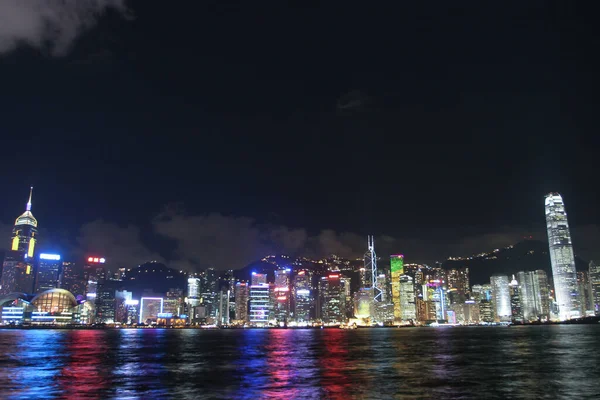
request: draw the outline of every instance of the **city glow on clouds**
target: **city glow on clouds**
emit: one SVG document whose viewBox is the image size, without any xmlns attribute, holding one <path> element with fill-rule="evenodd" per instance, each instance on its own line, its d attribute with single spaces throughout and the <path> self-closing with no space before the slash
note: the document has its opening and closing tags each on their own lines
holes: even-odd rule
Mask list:
<svg viewBox="0 0 600 400">
<path fill-rule="evenodd" d="M 84 32 L 92 28 L 107 10 L 111 9 L 119 12 L 124 15 L 127 11 L 125 0 L 1 0 L 0 5 L 0 53 L 11 51 L 20 45 L 25 45 L 47 50 L 54 55 L 64 55 L 71 47 L 74 41 Z"/>
<path fill-rule="evenodd" d="M 61 251 L 63 259 L 103 255 L 111 265 L 128 267 L 135 266 L 150 260 L 155 260 L 179 269 L 192 270 L 213 266 L 219 269 L 240 268 L 269 254 L 280 253 L 318 257 L 333 254 L 353 258 L 363 256 L 366 244 L 366 237 L 356 233 L 335 231 L 326 229 L 314 235 L 310 235 L 307 230 L 260 224 L 251 218 L 228 216 L 216 213 L 204 215 L 186 215 L 182 213 L 164 213 L 154 219 L 147 234 L 173 242 L 174 250 L 168 253 L 159 253 L 157 248 L 141 238 L 141 228 L 134 225 L 121 225 L 100 220 L 84 224 L 75 236 L 56 236 L 61 227 L 49 227 L 41 223 L 40 236 L 44 238 L 41 251 Z M 450 256 L 466 256 L 514 244 L 522 238 L 524 229 L 520 227 L 506 227 L 499 231 L 475 236 L 447 237 L 443 240 L 406 238 L 379 236 L 375 237 L 378 253 L 383 255 L 403 252 L 407 261 L 416 260 L 430 261 Z M 571 229 L 576 254 L 584 259 L 599 259 L 597 244 L 600 240 L 600 229 L 597 225 L 576 226 Z M 0 224 L 0 235 L 10 239 L 12 223 Z M 546 241 L 546 234 L 542 225 L 540 232 L 531 232 L 535 239 Z"/>
</svg>

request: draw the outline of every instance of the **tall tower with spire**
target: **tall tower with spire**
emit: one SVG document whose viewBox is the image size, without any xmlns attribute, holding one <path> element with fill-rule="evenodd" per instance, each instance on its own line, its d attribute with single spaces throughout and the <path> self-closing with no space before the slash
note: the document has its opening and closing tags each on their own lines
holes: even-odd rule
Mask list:
<svg viewBox="0 0 600 400">
<path fill-rule="evenodd" d="M 21 252 L 25 254 L 31 259 L 34 255 L 35 247 L 37 240 L 38 232 L 37 225 L 37 221 L 31 212 L 32 200 L 32 193 L 33 187 L 31 187 L 28 201 L 26 205 L 26 209 L 24 213 L 17 218 L 12 233 L 11 246 L 11 250 Z"/>
</svg>

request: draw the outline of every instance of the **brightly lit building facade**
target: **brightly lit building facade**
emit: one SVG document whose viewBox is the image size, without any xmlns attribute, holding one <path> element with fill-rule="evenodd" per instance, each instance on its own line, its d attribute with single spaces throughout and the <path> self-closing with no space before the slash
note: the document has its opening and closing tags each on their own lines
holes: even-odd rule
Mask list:
<svg viewBox="0 0 600 400">
<path fill-rule="evenodd" d="M 490 278 L 490 280 L 492 287 L 492 298 L 495 309 L 495 318 L 496 322 L 507 322 L 511 320 L 512 315 L 510 299 L 510 293 L 509 286 L 510 282 L 508 276 L 504 275 L 495 275 Z"/>
<path fill-rule="evenodd" d="M 545 196 L 545 209 L 546 221 L 555 292 L 555 298 L 558 309 L 558 319 L 562 321 L 581 317 L 574 255 L 566 212 L 563 200 L 560 194 L 556 193 L 551 193 Z"/>
<path fill-rule="evenodd" d="M 278 323 L 287 323 L 290 316 L 290 312 L 291 298 L 290 294 L 291 270 L 290 268 L 285 268 L 274 271 L 275 277 L 275 281 L 274 294 L 275 300 L 273 305 L 274 309 L 274 316 Z"/>
<path fill-rule="evenodd" d="M 590 261 L 589 266 L 589 278 L 591 287 L 591 291 L 593 306 L 596 315 L 600 315 L 600 263 L 592 261 Z"/>
<path fill-rule="evenodd" d="M 0 280 L 0 295 L 16 292 L 27 293 L 32 293 L 34 281 L 34 270 L 31 262 L 32 260 L 26 254 L 19 251 L 6 251 L 2 267 L 2 274 Z"/>
<path fill-rule="evenodd" d="M 237 282 L 235 286 L 235 319 L 238 323 L 243 324 L 248 321 L 248 309 L 249 289 L 249 285 L 244 282 Z"/>
<path fill-rule="evenodd" d="M 39 256 L 39 260 L 35 283 L 35 292 L 38 293 L 55 288 L 60 288 L 61 265 L 62 267 L 61 256 L 58 254 L 41 253 Z"/>
<path fill-rule="evenodd" d="M 140 299 L 139 314 L 139 323 L 150 324 L 156 323 L 157 319 L 163 312 L 164 299 L 161 297 L 143 297 Z"/>
<path fill-rule="evenodd" d="M 32 200 L 32 189 L 31 187 L 29 198 L 26 207 L 26 211 L 16 219 L 12 233 L 11 250 L 21 252 L 27 255 L 28 258 L 33 259 L 34 256 L 38 233 L 38 223 L 37 221 L 31 212 Z"/>
<path fill-rule="evenodd" d="M 413 279 L 411 276 L 405 275 L 401 275 L 399 278 L 400 286 L 399 291 L 399 295 L 401 314 L 401 318 L 403 321 L 407 321 L 416 319 L 415 298 L 415 293 Z"/>
<path fill-rule="evenodd" d="M 55 288 L 43 292 L 33 297 L 23 293 L 11 293 L 0 298 L 0 312 L 2 324 L 30 325 L 59 325 L 82 324 L 90 324 L 94 322 L 95 310 L 93 303 L 85 301 L 78 302 L 71 292 L 63 289 Z"/>
<path fill-rule="evenodd" d="M 347 297 L 346 288 L 347 282 L 344 280 L 339 271 L 331 271 L 328 275 L 321 278 L 319 282 L 319 304 L 320 318 L 324 324 L 338 324 L 346 322 L 346 301 Z"/>
<path fill-rule="evenodd" d="M 80 264 L 72 262 L 63 261 L 61 267 L 60 287 L 73 293 L 76 297 L 80 295 L 83 296 L 85 294 L 87 283 L 84 277 L 83 270 Z"/>
<path fill-rule="evenodd" d="M 522 302 L 521 295 L 521 291 L 519 283 L 513 274 L 510 284 L 509 282 L 509 291 L 511 311 L 511 317 L 513 322 L 523 322 Z"/>
<path fill-rule="evenodd" d="M 550 301 L 548 283 L 548 278 L 546 272 L 542 270 L 534 271 L 522 271 L 517 273 L 517 279 L 519 283 L 521 302 L 523 317 L 526 322 L 537 321 L 545 321 L 549 319 L 550 315 Z"/>
<path fill-rule="evenodd" d="M 193 276 L 189 276 L 187 283 L 188 283 L 187 288 L 187 302 L 191 308 L 198 306 L 200 303 L 201 294 L 200 293 L 201 287 L 200 289 L 201 282 L 200 278 Z"/>
<path fill-rule="evenodd" d="M 312 277 L 310 271 L 306 270 L 298 270 L 294 278 L 293 293 L 293 314 L 295 322 L 305 323 L 312 319 L 313 300 L 311 283 Z"/>
<path fill-rule="evenodd" d="M 270 287 L 266 282 L 250 286 L 250 297 L 249 318 L 250 324 L 261 327 L 268 326 L 271 309 L 270 291 Z"/>
<path fill-rule="evenodd" d="M 374 310 L 373 293 L 372 288 L 367 287 L 365 288 L 360 288 L 354 295 L 354 314 L 355 318 L 362 319 L 371 319 L 374 315 Z"/>
<path fill-rule="evenodd" d="M 400 293 L 400 276 L 404 275 L 404 255 L 390 255 L 391 279 L 391 283 L 392 301 L 394 305 L 394 319 L 402 319 Z"/>
<path fill-rule="evenodd" d="M 580 302 L 580 312 L 582 316 L 591 316 L 595 315 L 592 292 L 591 281 L 590 282 L 588 271 L 577 271 L 578 290 Z"/>
</svg>

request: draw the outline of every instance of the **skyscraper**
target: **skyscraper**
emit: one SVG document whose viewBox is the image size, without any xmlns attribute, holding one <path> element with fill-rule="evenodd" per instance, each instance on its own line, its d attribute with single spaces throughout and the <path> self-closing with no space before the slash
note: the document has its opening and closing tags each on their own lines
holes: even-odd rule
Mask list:
<svg viewBox="0 0 600 400">
<path fill-rule="evenodd" d="M 259 284 L 250 286 L 250 304 L 249 319 L 252 324 L 258 326 L 268 326 L 269 316 L 271 311 L 270 296 L 270 286 L 266 283 L 261 283 Z"/>
<path fill-rule="evenodd" d="M 401 309 L 400 290 L 400 278 L 404 273 L 404 262 L 403 255 L 390 255 L 391 277 L 391 281 L 392 301 L 394 305 L 394 319 L 401 319 L 402 317 Z"/>
<path fill-rule="evenodd" d="M 492 296 L 495 307 L 495 314 L 496 322 L 505 322 L 510 321 L 512 315 L 511 308 L 509 286 L 509 278 L 505 275 L 495 275 L 490 278 L 492 289 Z"/>
<path fill-rule="evenodd" d="M 576 273 L 574 256 L 566 211 L 563 200 L 560 194 L 556 193 L 551 193 L 545 196 L 545 210 L 550 257 L 551 259 L 556 301 L 558 308 L 558 316 L 559 320 L 566 320 L 580 317 L 580 306 Z"/>
<path fill-rule="evenodd" d="M 460 296 L 463 297 L 469 292 L 470 285 L 469 280 L 469 267 L 461 267 L 463 268 L 449 270 L 447 274 L 447 281 L 449 289 L 457 289 Z"/>
<path fill-rule="evenodd" d="M 523 316 L 525 321 L 549 320 L 550 308 L 547 274 L 542 270 L 535 270 L 537 271 L 518 272 L 517 277 L 520 288 L 520 294 Z"/>
<path fill-rule="evenodd" d="M 5 255 L 2 267 L 2 275 L 0 281 L 0 294 L 7 294 L 12 292 L 29 293 L 33 291 L 34 278 L 33 269 L 29 259 L 26 254 L 19 251 L 7 251 Z"/>
<path fill-rule="evenodd" d="M 198 306 L 200 303 L 200 279 L 194 276 L 190 276 L 188 279 L 187 298 L 187 302 L 191 308 Z"/>
<path fill-rule="evenodd" d="M 313 302 L 311 281 L 312 279 L 310 271 L 306 270 L 298 270 L 294 278 L 293 297 L 294 303 L 293 301 L 294 319 L 298 322 L 307 322 L 312 318 Z"/>
<path fill-rule="evenodd" d="M 405 275 L 401 275 L 399 278 L 399 295 L 401 315 L 401 320 L 407 321 L 416 319 L 415 298 L 415 293 L 413 281 L 412 277 Z"/>
<path fill-rule="evenodd" d="M 235 286 L 235 318 L 236 320 L 244 323 L 248 321 L 248 306 L 249 286 L 244 282 L 237 282 Z"/>
<path fill-rule="evenodd" d="M 85 294 L 86 284 L 87 282 L 85 281 L 83 271 L 80 264 L 78 265 L 75 263 L 66 261 L 62 263 L 61 270 L 62 268 L 60 282 L 61 286 L 60 287 L 70 292 L 76 296 Z"/>
<path fill-rule="evenodd" d="M 580 303 L 581 316 L 593 315 L 595 314 L 594 309 L 591 282 L 587 271 L 577 271 L 578 290 Z"/>
<path fill-rule="evenodd" d="M 290 282 L 291 268 L 285 268 L 274 271 L 275 277 L 275 285 L 274 290 L 275 300 L 273 305 L 275 318 L 278 322 L 287 322 L 289 318 L 291 301 L 290 294 Z"/>
<path fill-rule="evenodd" d="M 509 289 L 511 312 L 511 316 L 513 321 L 523 322 L 522 303 L 520 294 L 521 292 L 520 287 L 518 282 L 513 274 L 512 279 L 509 285 Z"/>
<path fill-rule="evenodd" d="M 345 281 L 342 277 L 339 271 L 332 271 L 326 276 L 321 278 L 319 282 L 319 306 L 321 320 L 326 324 L 338 324 L 346 321 L 346 288 Z"/>
<path fill-rule="evenodd" d="M 229 310 L 229 301 L 230 295 L 229 290 L 222 289 L 218 294 L 218 302 L 217 321 L 217 325 L 221 326 L 224 325 L 229 325 L 230 321 Z"/>
<path fill-rule="evenodd" d="M 592 299 L 594 306 L 595 314 L 600 316 L 600 263 L 595 262 L 590 260 L 589 267 L 589 276 L 592 293 Z"/>
<path fill-rule="evenodd" d="M 26 207 L 26 211 L 16 219 L 12 233 L 11 250 L 21 252 L 27 255 L 28 258 L 33 258 L 38 232 L 37 225 L 38 225 L 37 221 L 31 212 L 32 200 L 32 189 L 31 187 L 29 198 Z"/>
<path fill-rule="evenodd" d="M 374 314 L 374 308 L 373 299 L 372 288 L 360 288 L 354 295 L 354 316 L 360 319 L 367 318 L 371 318 Z"/>
<path fill-rule="evenodd" d="M 205 287 L 205 292 L 209 293 L 213 293 L 216 294 L 219 289 L 218 285 L 219 287 L 218 281 L 219 283 L 218 275 L 215 269 L 213 268 L 207 268 L 206 271 L 205 278 L 206 282 Z"/>
<path fill-rule="evenodd" d="M 58 254 L 54 254 L 40 253 L 39 260 L 35 283 L 35 292 L 40 293 L 47 290 L 60 287 L 61 265 L 61 256 Z"/>
</svg>

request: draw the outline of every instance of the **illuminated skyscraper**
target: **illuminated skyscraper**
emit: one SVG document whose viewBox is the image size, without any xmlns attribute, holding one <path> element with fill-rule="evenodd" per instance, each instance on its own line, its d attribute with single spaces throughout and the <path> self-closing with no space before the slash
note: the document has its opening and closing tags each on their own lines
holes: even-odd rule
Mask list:
<svg viewBox="0 0 600 400">
<path fill-rule="evenodd" d="M 163 313 L 171 314 L 176 317 L 184 313 L 183 310 L 183 300 L 184 296 L 183 294 L 183 290 L 179 288 L 168 288 L 170 289 L 166 292 L 163 304 Z"/>
<path fill-rule="evenodd" d="M 61 283 L 60 287 L 70 292 L 77 297 L 79 295 L 85 295 L 86 283 L 81 265 L 82 264 L 77 265 L 76 263 L 66 261 L 62 263 L 61 269 L 62 268 L 60 281 Z"/>
<path fill-rule="evenodd" d="M 105 258 L 97 257 L 88 257 L 86 263 L 84 264 L 83 271 L 84 278 L 86 282 L 86 298 L 90 301 L 94 302 L 97 297 L 98 290 L 104 285 L 106 278 L 106 271 L 104 267 Z"/>
<path fill-rule="evenodd" d="M 582 316 L 594 315 L 594 309 L 592 291 L 591 282 L 587 271 L 577 271 L 578 291 L 580 299 L 580 308 Z"/>
<path fill-rule="evenodd" d="M 244 282 L 238 282 L 235 286 L 235 319 L 241 322 L 248 322 L 248 306 L 249 290 L 249 286 Z"/>
<path fill-rule="evenodd" d="M 298 270 L 294 278 L 293 297 L 294 303 L 293 301 L 294 319 L 298 322 L 307 322 L 312 319 L 313 309 L 313 301 L 310 271 L 304 270 Z"/>
<path fill-rule="evenodd" d="M 519 284 L 522 309 L 523 316 L 525 321 L 545 321 L 549 319 L 550 315 L 550 302 L 548 278 L 546 272 L 542 270 L 518 272 L 517 277 Z"/>
<path fill-rule="evenodd" d="M 513 321 L 523 322 L 522 304 L 520 295 L 521 291 L 519 284 L 514 275 L 512 280 L 509 285 L 509 289 L 511 312 L 511 316 Z"/>
<path fill-rule="evenodd" d="M 127 323 L 127 310 L 128 306 L 127 302 L 131 302 L 132 298 L 132 292 L 124 290 L 120 291 L 118 289 L 115 293 L 115 322 L 123 323 Z"/>
<path fill-rule="evenodd" d="M 456 269 L 452 269 L 447 272 L 447 281 L 449 289 L 456 289 L 461 297 L 464 297 L 469 291 L 470 286 L 469 279 L 469 268 L 467 267 Z"/>
<path fill-rule="evenodd" d="M 212 293 L 216 294 L 217 293 L 219 289 L 218 280 L 218 274 L 217 274 L 215 269 L 213 268 L 208 268 L 206 269 L 205 280 L 205 287 L 204 292 L 208 293 Z"/>
<path fill-rule="evenodd" d="M 556 301 L 558 308 L 558 316 L 559 320 L 566 320 L 580 317 L 580 306 L 576 273 L 574 256 L 566 211 L 563 200 L 560 194 L 556 193 L 551 193 L 545 196 L 545 210 L 550 257 L 551 259 Z"/>
<path fill-rule="evenodd" d="M 492 293 L 493 303 L 495 307 L 495 316 L 496 322 L 505 322 L 510 321 L 512 315 L 511 308 L 509 286 L 509 278 L 505 275 L 495 275 L 490 278 L 492 289 Z"/>
<path fill-rule="evenodd" d="M 371 318 L 374 314 L 374 308 L 373 299 L 372 288 L 360 288 L 354 295 L 354 316 L 360 319 L 367 318 Z"/>
<path fill-rule="evenodd" d="M 479 309 L 481 321 L 488 323 L 494 322 L 495 318 L 494 308 L 492 302 L 489 300 L 482 300 L 479 304 Z"/>
<path fill-rule="evenodd" d="M 150 324 L 155 323 L 157 319 L 159 314 L 163 312 L 163 298 L 157 297 L 142 297 L 140 301 L 140 305 L 139 320 L 140 323 Z"/>
<path fill-rule="evenodd" d="M 61 256 L 57 254 L 50 254 L 42 253 L 39 257 L 39 262 L 36 276 L 35 289 L 35 293 L 40 293 L 52 289 L 60 287 L 61 264 Z"/>
<path fill-rule="evenodd" d="M 377 283 L 377 278 L 379 273 L 377 265 L 377 256 L 375 251 L 374 242 L 374 237 L 370 235 L 368 237 L 368 250 L 364 255 L 363 262 L 363 266 L 367 275 L 366 284 L 372 287 L 374 296 L 374 301 L 379 302 L 381 301 L 382 294 L 380 289 Z"/>
<path fill-rule="evenodd" d="M 596 315 L 600 315 L 600 263 L 592 261 L 589 264 L 589 276 L 592 294 L 592 301 L 594 306 L 594 310 Z"/>
<path fill-rule="evenodd" d="M 252 324 L 258 326 L 264 326 L 268 325 L 269 317 L 271 311 L 270 296 L 270 286 L 265 283 L 250 286 L 250 306 L 249 319 Z"/>
<path fill-rule="evenodd" d="M 110 285 L 103 284 L 98 287 L 95 300 L 96 310 L 96 321 L 98 322 L 110 324 L 115 322 L 116 293 L 116 290 Z"/>
<path fill-rule="evenodd" d="M 200 285 L 201 279 L 191 275 L 188 279 L 187 298 L 187 302 L 190 307 L 197 307 L 200 303 Z"/>
<path fill-rule="evenodd" d="M 392 301 L 394 305 L 394 319 L 401 319 L 402 317 L 401 309 L 400 290 L 400 276 L 404 275 L 404 262 L 403 255 L 390 255 L 391 277 L 391 281 Z"/>
<path fill-rule="evenodd" d="M 12 234 L 11 250 L 21 252 L 27 255 L 28 258 L 33 258 L 38 234 L 37 221 L 31 212 L 32 200 L 32 189 L 31 187 L 29 198 L 26 207 L 26 211 L 16 219 Z"/>
<path fill-rule="evenodd" d="M 230 320 L 229 309 L 229 301 L 230 295 L 229 290 L 221 290 L 218 294 L 218 302 L 217 321 L 217 325 L 221 326 L 224 325 L 229 325 Z"/>
<path fill-rule="evenodd" d="M 326 324 L 335 324 L 344 323 L 346 320 L 346 283 L 339 272 L 340 271 L 333 271 L 319 281 L 319 308 L 321 321 Z"/>
<path fill-rule="evenodd" d="M 416 319 L 415 298 L 415 292 L 414 287 L 413 280 L 410 276 L 406 275 L 399 276 L 399 295 L 401 315 L 401 320 L 407 321 Z"/>
<path fill-rule="evenodd" d="M 274 309 L 274 317 L 279 322 L 287 322 L 289 318 L 291 301 L 290 290 L 290 282 L 291 268 L 285 268 L 274 271 L 275 275 L 275 281 L 274 294 L 275 300 L 273 305 Z"/>
<path fill-rule="evenodd" d="M 30 260 L 26 255 L 19 251 L 6 251 L 2 267 L 2 275 L 0 281 L 0 294 L 7 294 L 12 292 L 29 293 L 33 291 L 34 278 L 33 269 Z"/>
</svg>

